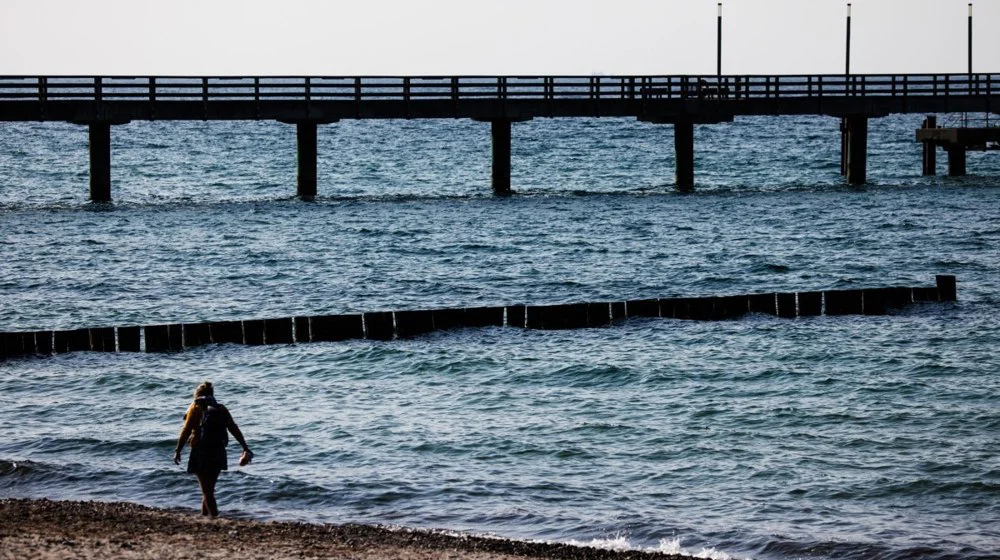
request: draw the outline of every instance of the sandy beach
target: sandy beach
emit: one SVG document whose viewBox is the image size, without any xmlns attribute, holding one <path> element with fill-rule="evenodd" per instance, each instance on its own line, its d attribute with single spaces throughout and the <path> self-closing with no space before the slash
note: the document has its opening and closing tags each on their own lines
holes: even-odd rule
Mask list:
<svg viewBox="0 0 1000 560">
<path fill-rule="evenodd" d="M 129 503 L 114 503 L 5 499 L 0 501 L 0 559 L 111 558 L 134 559 L 264 558 L 443 559 L 501 560 L 522 558 L 599 559 L 682 559 L 687 557 L 637 551 L 614 551 L 592 548 L 466 536 L 445 535 L 427 531 L 400 530 L 362 525 L 327 525 L 218 518 L 209 519 L 192 512 L 157 509 Z"/>
</svg>

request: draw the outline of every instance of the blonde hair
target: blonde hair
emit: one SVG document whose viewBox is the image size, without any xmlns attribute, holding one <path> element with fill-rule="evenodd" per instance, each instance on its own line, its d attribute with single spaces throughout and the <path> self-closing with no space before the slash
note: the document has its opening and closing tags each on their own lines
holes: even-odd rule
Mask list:
<svg viewBox="0 0 1000 560">
<path fill-rule="evenodd" d="M 196 399 L 200 397 L 214 397 L 214 388 L 212 383 L 208 381 L 205 381 L 200 384 L 197 387 L 194 391 L 194 396 Z"/>
</svg>

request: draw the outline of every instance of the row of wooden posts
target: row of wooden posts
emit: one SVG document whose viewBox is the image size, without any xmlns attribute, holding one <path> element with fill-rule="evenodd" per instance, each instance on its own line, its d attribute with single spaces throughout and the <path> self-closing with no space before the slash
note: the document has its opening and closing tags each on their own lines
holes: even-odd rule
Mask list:
<svg viewBox="0 0 1000 560">
<path fill-rule="evenodd" d="M 956 301 L 956 281 L 954 276 L 938 276 L 934 287 L 901 287 L 760 294 L 714 297 L 647 299 L 630 301 L 531 306 L 521 305 L 428 310 L 371 312 L 345 315 L 334 315 L 162 325 L 90 328 L 62 331 L 0 332 L 0 359 L 81 351 L 112 352 L 174 352 L 209 344 L 233 343 L 250 345 L 281 344 L 359 339 L 386 341 L 398 338 L 410 338 L 439 330 L 486 327 L 512 327 L 548 330 L 604 327 L 629 318 L 666 318 L 696 320 L 716 320 L 733 319 L 753 313 L 789 318 L 825 315 L 881 315 L 915 302 Z"/>
</svg>

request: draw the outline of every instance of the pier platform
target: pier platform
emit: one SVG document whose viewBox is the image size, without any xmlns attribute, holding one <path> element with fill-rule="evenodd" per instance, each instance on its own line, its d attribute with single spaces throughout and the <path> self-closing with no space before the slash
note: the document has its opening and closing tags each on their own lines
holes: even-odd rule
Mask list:
<svg viewBox="0 0 1000 560">
<path fill-rule="evenodd" d="M 995 151 L 1000 150 L 1000 126 L 971 127 L 967 126 L 955 127 L 936 127 L 936 117 L 928 116 L 925 120 L 922 127 L 916 131 L 916 141 L 923 143 L 923 174 L 927 176 L 936 175 L 936 151 L 938 147 L 942 148 L 946 151 L 948 158 L 948 176 L 962 176 L 966 174 L 967 151 Z"/>
</svg>

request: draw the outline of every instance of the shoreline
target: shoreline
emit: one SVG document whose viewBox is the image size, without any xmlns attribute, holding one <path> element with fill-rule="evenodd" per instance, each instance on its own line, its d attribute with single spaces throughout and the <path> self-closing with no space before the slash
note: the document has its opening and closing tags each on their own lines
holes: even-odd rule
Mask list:
<svg viewBox="0 0 1000 560">
<path fill-rule="evenodd" d="M 0 559 L 27 558 L 120 558 L 133 559 L 172 558 L 176 559 L 225 558 L 337 558 L 367 559 L 390 558 L 417 560 L 436 558 L 488 560 L 533 558 L 607 560 L 689 560 L 693 557 L 638 550 L 617 551 L 591 547 L 464 535 L 445 534 L 432 531 L 351 524 L 342 525 L 204 517 L 196 512 L 160 509 L 124 502 L 56 501 L 44 499 L 0 499 Z"/>
</svg>

